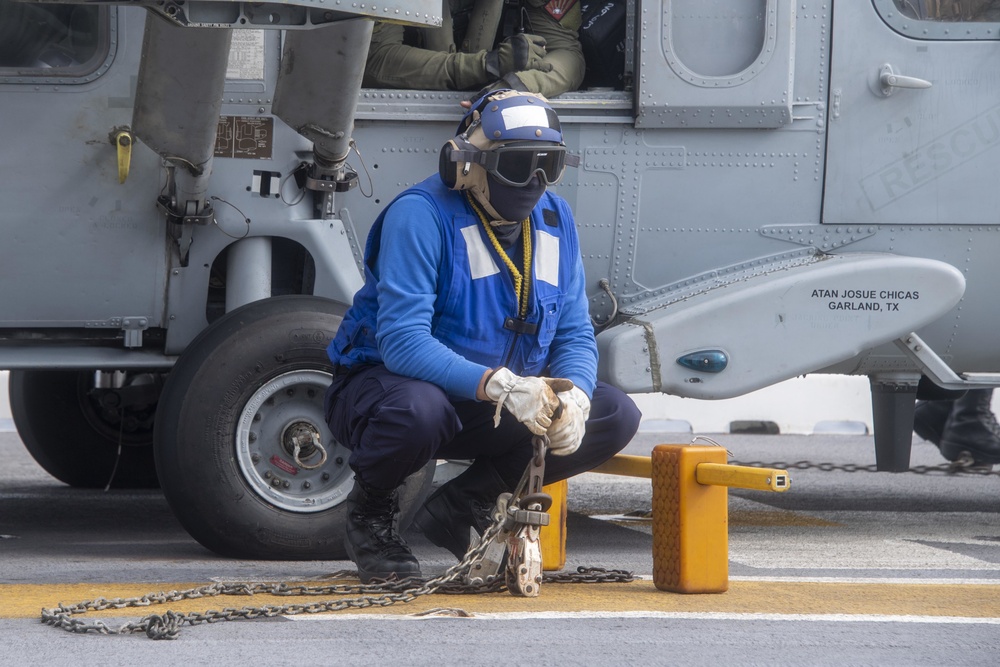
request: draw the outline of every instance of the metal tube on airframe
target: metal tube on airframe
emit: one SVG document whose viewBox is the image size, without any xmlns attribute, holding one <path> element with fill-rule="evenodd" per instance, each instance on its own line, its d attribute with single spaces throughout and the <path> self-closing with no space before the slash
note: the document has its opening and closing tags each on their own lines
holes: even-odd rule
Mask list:
<svg viewBox="0 0 1000 667">
<path fill-rule="evenodd" d="M 314 144 L 316 163 L 321 170 L 334 177 L 347 157 L 373 24 L 370 19 L 341 21 L 324 27 L 286 33 L 281 64 L 272 107 L 273 113 Z"/>
<path fill-rule="evenodd" d="M 176 208 L 183 213 L 198 213 L 204 208 L 224 90 L 231 36 L 231 29 L 194 29 L 176 26 L 150 13 L 147 17 L 133 115 L 132 127 L 136 136 L 159 155 L 178 168 L 176 174 Z"/>
</svg>

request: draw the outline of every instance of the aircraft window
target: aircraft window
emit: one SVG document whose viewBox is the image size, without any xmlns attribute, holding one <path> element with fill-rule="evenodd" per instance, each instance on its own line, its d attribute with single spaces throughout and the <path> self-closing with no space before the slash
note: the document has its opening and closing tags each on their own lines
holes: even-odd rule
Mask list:
<svg viewBox="0 0 1000 667">
<path fill-rule="evenodd" d="M 0 0 L 0 77 L 83 76 L 94 72 L 107 57 L 108 48 L 108 11 L 99 7 L 57 4 L 46 5 L 21 3 L 13 0 Z"/>
<path fill-rule="evenodd" d="M 634 85 L 636 29 L 634 25 L 639 0 L 580 0 L 581 24 L 578 35 L 586 66 L 582 85 L 550 99 L 564 123 L 590 121 L 634 123 Z M 376 83 L 368 79 L 361 92 L 355 118 L 360 120 L 409 119 L 417 115 L 424 119 L 446 120 L 453 123 L 456 104 L 468 98 L 473 91 L 452 91 L 437 87 L 415 88 L 375 87 Z M 427 34 L 418 37 L 418 30 L 403 29 L 403 44 L 427 46 Z M 455 31 L 461 33 L 458 21 L 463 17 L 455 16 Z M 759 0 L 770 3 L 776 0 Z"/>
<path fill-rule="evenodd" d="M 897 9 L 909 18 L 936 21 L 967 22 L 995 22 L 1000 21 L 1000 0 L 966 0 L 962 2 L 956 2 L 945 0 L 894 0 Z"/>
<path fill-rule="evenodd" d="M 673 53 L 681 64 L 695 76 L 701 78 L 734 77 L 751 67 L 763 51 L 767 29 L 767 0 L 732 0 L 714 3 L 713 11 L 709 12 L 702 7 L 703 0 L 676 0 L 669 5 L 671 33 L 668 37 Z M 711 85 L 718 85 L 716 80 Z"/>
<path fill-rule="evenodd" d="M 1000 0 L 891 0 L 874 0 L 874 5 L 884 21 L 901 34 L 920 39 L 961 40 L 990 39 L 997 40 L 1000 34 Z"/>
<path fill-rule="evenodd" d="M 641 54 L 643 71 L 636 84 L 636 127 L 707 128 L 780 128 L 792 122 L 792 100 L 790 82 L 794 77 L 794 17 L 790 0 L 672 0 L 641 9 L 642 27 L 636 53 Z"/>
</svg>

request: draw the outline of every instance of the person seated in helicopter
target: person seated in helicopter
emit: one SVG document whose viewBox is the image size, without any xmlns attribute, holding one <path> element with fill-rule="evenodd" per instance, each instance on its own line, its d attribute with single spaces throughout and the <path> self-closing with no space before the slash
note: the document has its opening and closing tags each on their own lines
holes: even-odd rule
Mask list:
<svg viewBox="0 0 1000 667">
<path fill-rule="evenodd" d="M 487 91 L 492 88 L 502 88 L 541 94 L 548 99 L 580 87 L 584 77 L 586 64 L 577 32 L 581 24 L 581 4 L 575 0 L 524 0 L 518 4 L 512 20 L 501 20 L 502 0 L 451 0 L 441 28 L 408 30 L 397 24 L 378 22 L 374 27 L 363 82 L 364 87 L 414 89 Z M 499 32 L 503 38 L 495 45 L 492 37 Z"/>
</svg>

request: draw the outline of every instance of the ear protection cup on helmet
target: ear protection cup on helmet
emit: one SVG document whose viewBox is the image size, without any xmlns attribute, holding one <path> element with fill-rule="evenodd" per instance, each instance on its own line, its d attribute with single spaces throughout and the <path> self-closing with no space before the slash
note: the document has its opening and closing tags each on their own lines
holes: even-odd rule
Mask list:
<svg viewBox="0 0 1000 667">
<path fill-rule="evenodd" d="M 439 158 L 439 173 L 443 183 L 451 190 L 466 190 L 485 180 L 485 173 L 480 165 L 454 161 L 453 156 L 453 151 L 461 151 L 476 150 L 476 148 L 462 136 L 457 136 L 447 142 L 442 146 Z"/>
<path fill-rule="evenodd" d="M 458 179 L 458 163 L 451 161 L 451 153 L 458 148 L 454 140 L 450 140 L 441 147 L 439 159 L 439 173 L 442 181 L 446 187 L 453 190 L 460 189 L 456 187 Z"/>
</svg>

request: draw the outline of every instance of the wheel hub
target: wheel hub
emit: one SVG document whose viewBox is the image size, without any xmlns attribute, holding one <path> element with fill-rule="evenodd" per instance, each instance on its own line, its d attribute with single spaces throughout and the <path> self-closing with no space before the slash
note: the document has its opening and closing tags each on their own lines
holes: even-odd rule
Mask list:
<svg viewBox="0 0 1000 667">
<path fill-rule="evenodd" d="M 322 435 L 319 429 L 311 423 L 303 421 L 296 421 L 286 427 L 281 437 L 282 445 L 286 452 L 300 468 L 313 469 L 322 465 L 327 460 L 327 454 L 321 439 Z"/>
<path fill-rule="evenodd" d="M 330 434 L 324 420 L 323 394 L 331 379 L 329 373 L 313 370 L 295 370 L 276 376 L 267 382 L 250 397 L 241 413 L 236 435 L 236 457 L 244 479 L 253 491 L 272 504 L 289 511 L 306 513 L 321 511 L 341 503 L 353 484 L 353 475 L 346 463 L 349 453 Z"/>
</svg>

